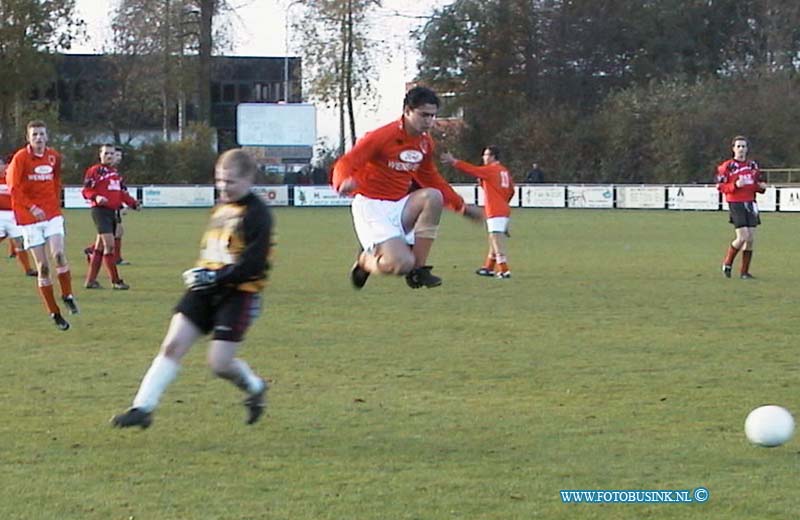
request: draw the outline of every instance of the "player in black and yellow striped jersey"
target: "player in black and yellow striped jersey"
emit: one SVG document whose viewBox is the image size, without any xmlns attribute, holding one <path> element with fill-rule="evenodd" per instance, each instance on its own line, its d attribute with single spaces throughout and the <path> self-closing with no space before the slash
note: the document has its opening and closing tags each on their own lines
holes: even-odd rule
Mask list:
<svg viewBox="0 0 800 520">
<path fill-rule="evenodd" d="M 254 424 L 264 412 L 267 382 L 250 368 L 246 362 L 235 357 L 246 331 L 260 312 L 261 304 L 260 294 L 266 283 L 271 246 L 272 220 L 268 207 L 251 191 L 257 170 L 254 160 L 240 148 L 223 153 L 216 162 L 215 181 L 220 201 L 213 209 L 201 243 L 200 255 L 195 268 L 183 272 L 183 278 L 188 289 L 177 305 L 159 353 L 144 376 L 131 408 L 111 419 L 115 427 L 150 427 L 153 412 L 166 388 L 176 377 L 183 357 L 201 336 L 212 333 L 208 358 L 210 367 L 215 375 L 228 380 L 248 394 L 244 402 L 247 412 L 246 424 Z"/>
</svg>

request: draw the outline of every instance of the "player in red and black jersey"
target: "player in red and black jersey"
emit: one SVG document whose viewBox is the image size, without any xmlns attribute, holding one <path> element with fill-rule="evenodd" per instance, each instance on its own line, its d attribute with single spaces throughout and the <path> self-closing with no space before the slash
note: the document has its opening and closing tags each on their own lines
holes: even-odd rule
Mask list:
<svg viewBox="0 0 800 520">
<path fill-rule="evenodd" d="M 86 289 L 96 289 L 101 287 L 96 278 L 103 263 L 110 276 L 113 289 L 126 290 L 130 287 L 120 278 L 117 268 L 117 258 L 115 252 L 115 233 L 118 222 L 117 214 L 124 205 L 138 210 L 138 202 L 122 189 L 122 180 L 115 166 L 116 147 L 110 144 L 105 144 L 100 147 L 99 156 L 100 162 L 88 168 L 85 173 L 82 193 L 85 199 L 90 202 L 92 217 L 98 232 L 90 260 L 90 266 L 85 283 Z"/>
<path fill-rule="evenodd" d="M 260 292 L 265 288 L 271 247 L 272 221 L 270 210 L 251 189 L 257 172 L 256 162 L 243 149 L 228 150 L 220 156 L 215 167 L 215 183 L 220 195 L 220 202 L 214 207 L 201 243 L 200 255 L 195 268 L 185 271 L 183 277 L 188 289 L 178 304 L 159 352 L 144 377 L 130 409 L 112 419 L 114 427 L 139 426 L 146 429 L 152 422 L 152 414 L 166 388 L 176 378 L 182 358 L 202 335 L 212 333 L 207 359 L 214 374 L 230 381 L 246 393 L 247 424 L 254 424 L 263 413 L 268 384 L 241 359 L 235 357 L 247 330 L 261 310 Z"/>
<path fill-rule="evenodd" d="M 756 227 L 761 223 L 756 200 L 756 193 L 765 193 L 767 184 L 762 181 L 759 168 L 756 162 L 748 159 L 749 142 L 745 136 L 735 136 L 732 141 L 733 158 L 725 161 L 717 167 L 716 181 L 718 190 L 724 194 L 729 206 L 729 220 L 735 229 L 736 236 L 728 248 L 722 267 L 723 275 L 730 278 L 734 259 L 740 250 L 743 252 L 740 273 L 740 279 L 752 279 L 749 269 L 752 257 Z"/>
</svg>

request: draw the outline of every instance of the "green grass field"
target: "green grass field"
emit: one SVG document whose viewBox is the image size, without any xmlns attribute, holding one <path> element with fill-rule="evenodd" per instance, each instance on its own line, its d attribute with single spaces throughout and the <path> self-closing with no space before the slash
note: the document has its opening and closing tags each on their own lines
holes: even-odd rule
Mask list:
<svg viewBox="0 0 800 520">
<path fill-rule="evenodd" d="M 732 233 L 726 214 L 654 211 L 517 210 L 509 248 L 513 279 L 495 280 L 473 275 L 485 252 L 484 229 L 448 213 L 430 261 L 445 281 L 439 289 L 411 291 L 400 278 L 371 278 L 362 292 L 351 290 L 346 275 L 356 250 L 347 209 L 277 209 L 277 250 L 264 313 L 249 334 L 242 356 L 273 382 L 267 417 L 254 427 L 245 426 L 240 394 L 231 384 L 212 378 L 205 366 L 205 344 L 198 344 L 165 396 L 149 431 L 113 431 L 107 419 L 127 407 L 165 332 L 172 306 L 182 291 L 180 272 L 192 264 L 207 214 L 205 210 L 149 210 L 128 216 L 124 255 L 134 264 L 121 270 L 132 291 L 77 291 L 82 310 L 67 333 L 58 332 L 45 314 L 33 285 L 11 260 L 0 260 L 0 294 L 4 294 L 2 358 L 0 365 L 0 519 L 303 519 L 756 518 L 792 519 L 800 504 L 797 493 L 798 439 L 776 449 L 754 448 L 743 436 L 743 420 L 751 408 L 768 402 L 798 410 L 797 303 L 798 215 L 765 214 L 752 267 L 757 280 L 723 279 L 719 262 Z M 690 489 L 707 487 L 711 498 L 703 504 L 562 504 L 560 489 Z M 81 251 L 93 234 L 88 212 L 68 211 L 68 248 L 78 288 L 87 270 Z"/>
</svg>

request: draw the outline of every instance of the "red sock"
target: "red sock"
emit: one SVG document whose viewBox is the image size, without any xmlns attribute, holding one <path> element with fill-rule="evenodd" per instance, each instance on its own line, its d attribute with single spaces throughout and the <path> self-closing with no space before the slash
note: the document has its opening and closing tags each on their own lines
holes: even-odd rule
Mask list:
<svg viewBox="0 0 800 520">
<path fill-rule="evenodd" d="M 52 285 L 47 285 L 45 286 L 39 286 L 38 289 L 47 309 L 50 314 L 60 314 L 60 309 L 57 304 L 55 300 L 54 293 Z"/>
<path fill-rule="evenodd" d="M 752 250 L 746 250 L 742 252 L 741 274 L 745 274 L 749 273 L 749 268 L 752 256 Z"/>
<path fill-rule="evenodd" d="M 732 246 L 729 246 L 725 257 L 723 261 L 723 264 L 728 266 L 732 265 L 737 254 L 740 251 Z"/>
<path fill-rule="evenodd" d="M 117 262 L 121 260 L 122 259 L 121 246 L 122 243 L 121 238 L 115 238 L 114 244 L 115 250 L 115 262 Z"/>
<path fill-rule="evenodd" d="M 116 255 L 112 253 L 113 254 L 103 255 L 103 262 L 111 278 L 112 283 L 115 283 L 119 282 L 119 276 L 116 265 Z"/>
<path fill-rule="evenodd" d="M 102 253 L 97 251 L 98 250 L 94 250 L 90 258 L 90 268 L 86 280 L 86 284 L 96 281 L 101 265 L 103 262 L 103 257 Z"/>
<path fill-rule="evenodd" d="M 58 273 L 58 279 L 61 291 L 62 297 L 72 296 L 71 274 L 68 268 L 63 271 Z"/>
</svg>

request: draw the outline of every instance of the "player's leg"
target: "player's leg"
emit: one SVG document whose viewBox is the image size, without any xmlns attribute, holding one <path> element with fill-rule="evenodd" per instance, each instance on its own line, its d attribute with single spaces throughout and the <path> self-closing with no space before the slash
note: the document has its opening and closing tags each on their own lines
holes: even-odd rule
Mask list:
<svg viewBox="0 0 800 520">
<path fill-rule="evenodd" d="M 494 272 L 496 261 L 493 242 L 492 240 L 491 233 L 488 233 L 487 236 L 488 247 L 488 251 L 485 259 L 483 264 L 480 268 L 476 270 L 476 274 L 482 276 L 494 276 L 495 272 Z"/>
<path fill-rule="evenodd" d="M 59 306 L 56 302 L 50 276 L 50 268 L 44 233 L 45 224 L 40 222 L 28 225 L 20 226 L 22 232 L 25 249 L 30 253 L 37 270 L 37 285 L 40 296 L 51 318 L 58 329 L 64 331 L 70 328 L 69 323 L 62 317 Z"/>
<path fill-rule="evenodd" d="M 30 257 L 27 251 L 25 251 L 22 236 L 22 235 L 10 238 L 10 243 L 14 249 L 16 258 L 26 276 L 35 277 L 37 273 L 36 269 L 31 266 Z"/>
<path fill-rule="evenodd" d="M 207 357 L 209 366 L 215 375 L 231 382 L 247 394 L 244 404 L 247 410 L 246 424 L 252 424 L 258 421 L 266 406 L 265 395 L 268 389 L 265 379 L 257 375 L 244 360 L 235 357 L 247 330 L 253 321 L 260 313 L 261 303 L 260 293 L 233 292 L 219 307 L 215 315 L 213 335 Z"/>
<path fill-rule="evenodd" d="M 49 221 L 46 227 L 46 243 L 55 264 L 55 268 L 62 296 L 62 300 L 69 310 L 71 314 L 78 314 L 79 310 L 72 290 L 71 275 L 70 267 L 66 256 L 65 249 L 63 226 L 63 218 L 57 217 Z M 61 224 L 51 222 L 52 220 L 61 219 Z"/>
<path fill-rule="evenodd" d="M 97 234 L 94 244 L 89 248 L 87 248 L 83 251 L 88 254 L 89 267 L 85 281 L 84 286 L 87 289 L 98 289 L 102 288 L 97 279 L 100 270 L 103 264 L 104 250 L 104 240 L 101 233 Z"/>
<path fill-rule="evenodd" d="M 729 204 L 729 222 L 735 227 L 735 238 L 729 245 L 722 263 L 722 272 L 725 277 L 731 278 L 732 266 L 735 258 L 743 246 L 747 235 L 747 226 L 746 215 L 744 211 L 744 204 L 733 202 Z"/>
<path fill-rule="evenodd" d="M 756 227 L 748 227 L 746 228 L 742 228 L 746 230 L 746 239 L 743 243 L 742 249 L 742 259 L 740 269 L 740 279 L 750 279 L 754 278 L 749 271 L 753 253 Z"/>
<path fill-rule="evenodd" d="M 492 242 L 494 254 L 496 259 L 496 267 L 495 269 L 497 278 L 510 278 L 511 274 L 507 259 L 506 238 L 505 232 L 494 231 L 490 233 L 490 238 Z"/>
<path fill-rule="evenodd" d="M 167 332 L 163 340 L 158 354 L 153 360 L 142 380 L 131 407 L 127 411 L 112 418 L 112 425 L 116 427 L 123 427 L 139 426 L 143 428 L 149 427 L 152 422 L 152 414 L 169 384 L 177 377 L 181 360 L 204 332 L 185 315 L 181 312 L 176 312 L 172 318 Z"/>
<path fill-rule="evenodd" d="M 414 269 L 406 275 L 407 284 L 412 288 L 427 287 L 435 287 L 441 285 L 441 278 L 434 276 L 431 272 L 432 266 L 426 265 L 433 243 L 437 235 L 443 207 L 443 198 L 441 192 L 432 188 L 424 188 L 410 193 L 402 213 L 402 224 L 404 230 L 413 230 L 414 236 L 414 243 L 412 250 L 414 257 Z"/>
<path fill-rule="evenodd" d="M 116 222 L 114 238 L 115 254 L 115 263 L 118 265 L 128 265 L 131 263 L 123 259 L 122 254 L 122 248 L 124 229 L 122 221 L 121 209 L 116 212 Z"/>
</svg>

